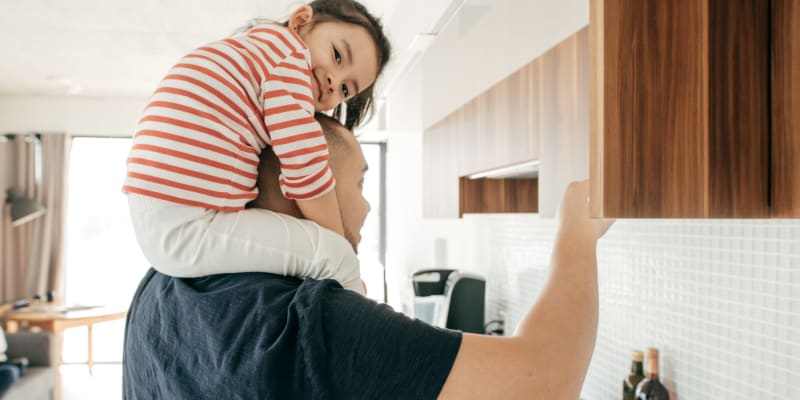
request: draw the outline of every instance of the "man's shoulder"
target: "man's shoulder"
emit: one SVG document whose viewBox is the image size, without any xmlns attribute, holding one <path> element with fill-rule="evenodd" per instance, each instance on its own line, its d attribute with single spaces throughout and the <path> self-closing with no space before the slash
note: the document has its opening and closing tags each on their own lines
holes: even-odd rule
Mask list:
<svg viewBox="0 0 800 400">
<path fill-rule="evenodd" d="M 278 316 L 303 315 L 306 322 L 312 322 L 305 315 L 314 315 L 316 310 L 361 310 L 372 307 L 377 303 L 349 290 L 344 289 L 337 281 L 329 279 L 318 280 L 310 278 L 302 278 L 257 272 L 212 275 L 198 278 L 177 278 L 168 276 L 152 270 L 149 278 L 144 278 L 143 287 L 133 301 L 148 308 L 157 307 L 168 311 L 157 316 L 162 319 L 181 320 L 192 320 L 197 323 L 205 323 L 210 318 L 221 318 L 220 322 L 231 325 L 235 320 L 246 319 L 253 321 L 261 321 L 266 325 L 274 324 L 275 320 L 283 320 Z M 326 319 L 314 321 L 322 323 L 330 321 Z M 336 312 L 332 316 L 339 316 L 341 312 Z"/>
<path fill-rule="evenodd" d="M 293 278 L 263 273 L 228 274 L 191 279 L 173 278 L 151 271 L 132 306 L 127 327 L 124 368 L 128 398 L 152 398 L 178 394 L 185 398 L 224 398 L 234 383 L 238 394 L 250 398 L 435 398 L 447 377 L 460 344 L 460 333 L 434 328 L 395 312 L 391 308 L 343 288 L 336 281 Z M 420 376 L 410 377 L 399 371 L 419 371 Z"/>
<path fill-rule="evenodd" d="M 231 382 L 236 382 L 238 393 L 247 398 L 291 398 L 302 391 L 304 377 L 310 373 L 304 365 L 309 353 L 316 355 L 320 336 L 306 333 L 311 330 L 318 332 L 319 319 L 305 317 L 320 310 L 320 305 L 339 285 L 334 282 L 306 280 L 264 273 L 247 273 L 216 275 L 193 279 L 171 277 L 151 270 L 143 281 L 130 309 L 126 335 L 124 369 L 128 398 L 167 398 L 179 393 L 182 398 L 226 398 Z"/>
<path fill-rule="evenodd" d="M 178 279 L 177 283 L 172 283 L 179 287 L 185 285 L 185 290 L 206 296 L 211 295 L 220 302 L 229 297 L 234 297 L 238 299 L 249 299 L 254 303 L 265 301 L 273 304 L 277 298 L 289 301 L 318 302 L 325 298 L 331 297 L 344 301 L 357 300 L 364 297 L 343 288 L 337 281 L 329 279 L 318 280 L 311 278 L 303 278 L 258 272 L 243 273 L 211 275 L 199 278 L 176 278 L 166 277 L 167 280 Z"/>
<path fill-rule="evenodd" d="M 270 273 L 254 272 L 248 272 L 244 273 L 235 273 L 211 275 L 197 278 L 173 278 L 168 276 L 162 275 L 162 279 L 167 280 L 175 279 L 191 288 L 192 290 L 203 293 L 208 293 L 212 292 L 216 294 L 231 291 L 253 291 L 276 290 L 284 289 L 289 290 L 296 290 L 302 283 L 302 279 L 297 277 L 285 276 Z"/>
</svg>

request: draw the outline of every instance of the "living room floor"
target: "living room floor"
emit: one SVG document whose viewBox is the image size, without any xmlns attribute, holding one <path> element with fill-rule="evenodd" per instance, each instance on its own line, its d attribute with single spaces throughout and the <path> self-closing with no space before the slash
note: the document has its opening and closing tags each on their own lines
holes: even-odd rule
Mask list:
<svg viewBox="0 0 800 400">
<path fill-rule="evenodd" d="M 95 364 L 93 368 L 93 375 L 89 375 L 87 364 L 73 364 L 61 365 L 60 370 L 62 375 L 62 379 L 63 400 L 122 400 L 122 368 L 121 364 L 113 363 L 108 364 Z"/>
</svg>

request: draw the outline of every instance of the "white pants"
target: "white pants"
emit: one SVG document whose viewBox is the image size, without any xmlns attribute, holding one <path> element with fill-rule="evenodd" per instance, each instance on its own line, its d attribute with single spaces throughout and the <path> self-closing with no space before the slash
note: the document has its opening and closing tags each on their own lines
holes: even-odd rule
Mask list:
<svg viewBox="0 0 800 400">
<path fill-rule="evenodd" d="M 336 279 L 344 288 L 365 294 L 361 283 L 358 259 L 352 246 L 341 236 L 313 222 L 262 209 L 248 209 L 236 212 L 225 212 L 177 204 L 128 192 L 130 211 L 137 240 L 146 258 L 157 271 L 174 277 L 196 277 L 223 273 L 266 272 L 282 275 L 320 279 Z"/>
</svg>

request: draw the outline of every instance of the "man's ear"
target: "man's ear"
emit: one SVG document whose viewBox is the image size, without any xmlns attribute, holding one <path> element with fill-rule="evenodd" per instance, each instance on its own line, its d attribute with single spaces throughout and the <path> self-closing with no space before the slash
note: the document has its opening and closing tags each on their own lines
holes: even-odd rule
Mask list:
<svg viewBox="0 0 800 400">
<path fill-rule="evenodd" d="M 312 22 L 314 12 L 312 7 L 308 5 L 304 5 L 295 11 L 291 16 L 288 22 L 289 28 L 293 30 L 298 34 L 301 27 Z"/>
</svg>

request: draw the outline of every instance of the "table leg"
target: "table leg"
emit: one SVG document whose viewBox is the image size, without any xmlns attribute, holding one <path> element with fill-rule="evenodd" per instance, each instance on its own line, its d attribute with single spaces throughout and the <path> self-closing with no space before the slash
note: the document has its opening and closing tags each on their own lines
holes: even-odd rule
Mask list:
<svg viewBox="0 0 800 400">
<path fill-rule="evenodd" d="M 63 398 L 62 387 L 62 381 L 63 381 L 61 369 L 62 360 L 63 338 L 63 330 L 57 326 L 53 326 L 52 329 L 55 341 L 56 366 L 56 379 L 55 396 L 55 400 L 60 400 Z"/>
<path fill-rule="evenodd" d="M 88 335 L 88 359 L 87 363 L 90 376 L 93 376 L 93 331 L 93 327 L 92 323 L 87 325 Z"/>
</svg>

